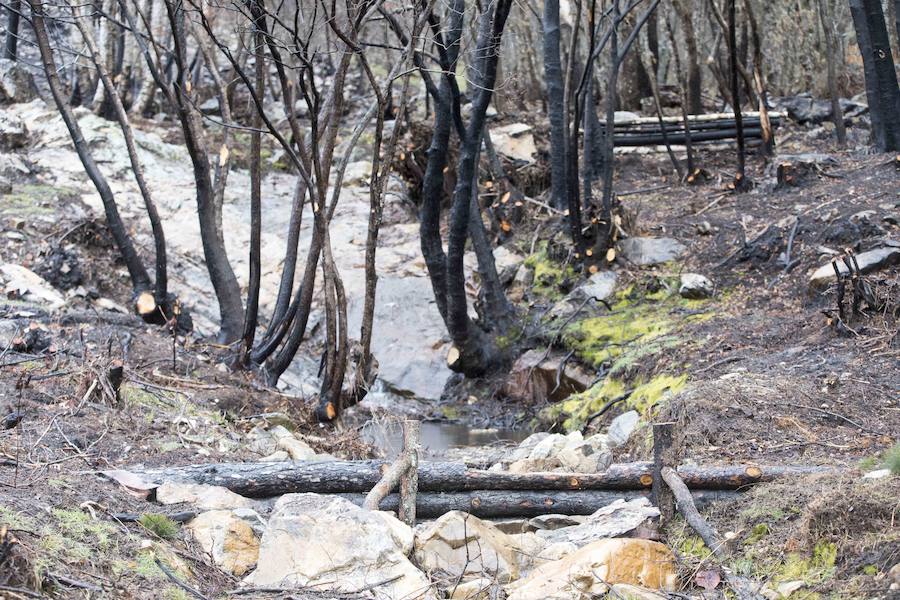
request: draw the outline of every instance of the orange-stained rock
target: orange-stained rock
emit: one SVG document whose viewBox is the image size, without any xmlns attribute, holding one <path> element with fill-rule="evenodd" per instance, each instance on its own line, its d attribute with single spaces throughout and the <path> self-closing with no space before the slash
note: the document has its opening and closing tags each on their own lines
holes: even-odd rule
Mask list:
<svg viewBox="0 0 900 600">
<path fill-rule="evenodd" d="M 600 540 L 590 544 L 560 560 L 545 564 L 533 570 L 528 577 L 505 586 L 509 600 L 587 600 L 607 592 L 610 585 L 619 583 L 635 585 L 652 589 L 674 590 L 677 580 L 674 555 L 665 545 L 649 540 L 626 538 Z"/>
</svg>

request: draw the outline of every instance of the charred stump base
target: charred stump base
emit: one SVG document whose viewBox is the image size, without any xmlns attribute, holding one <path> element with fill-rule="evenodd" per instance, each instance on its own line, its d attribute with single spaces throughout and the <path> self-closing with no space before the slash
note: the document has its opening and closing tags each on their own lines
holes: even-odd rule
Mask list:
<svg viewBox="0 0 900 600">
<path fill-rule="evenodd" d="M 749 191 L 752 189 L 753 185 L 752 181 L 743 174 L 737 173 L 734 178 L 726 187 L 727 190 L 734 193 L 741 193 Z"/>
<path fill-rule="evenodd" d="M 190 314 L 182 305 L 179 299 L 173 294 L 168 294 L 161 300 L 153 293 L 149 291 L 143 291 L 136 294 L 133 300 L 133 306 L 135 313 L 147 323 L 157 325 L 166 325 L 174 329 L 174 333 L 188 333 L 193 330 L 193 323 Z"/>
</svg>

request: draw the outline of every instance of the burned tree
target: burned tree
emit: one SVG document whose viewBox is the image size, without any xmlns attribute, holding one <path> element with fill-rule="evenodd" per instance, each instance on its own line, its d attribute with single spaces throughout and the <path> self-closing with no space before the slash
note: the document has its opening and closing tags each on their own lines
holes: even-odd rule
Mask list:
<svg viewBox="0 0 900 600">
<path fill-rule="evenodd" d="M 79 125 L 59 77 L 59 72 L 51 45 L 46 23 L 48 18 L 44 4 L 39 0 L 29 0 L 31 15 L 30 19 L 44 72 L 55 104 L 61 116 L 85 171 L 101 199 L 109 229 L 129 273 L 136 307 L 143 293 L 152 288 L 151 280 L 120 215 L 113 193 L 106 178 L 99 168 Z"/>
<path fill-rule="evenodd" d="M 900 150 L 900 90 L 894 65 L 886 23 L 880 0 L 850 0 L 850 10 L 856 32 L 858 46 L 863 59 L 867 94 L 872 124 L 872 130 L 875 147 L 882 152 L 891 152 Z"/>
</svg>

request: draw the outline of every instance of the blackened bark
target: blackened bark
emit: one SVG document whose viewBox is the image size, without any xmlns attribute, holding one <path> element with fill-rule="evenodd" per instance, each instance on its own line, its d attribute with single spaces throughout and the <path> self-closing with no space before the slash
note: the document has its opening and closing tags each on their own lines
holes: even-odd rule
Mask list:
<svg viewBox="0 0 900 600">
<path fill-rule="evenodd" d="M 453 118 L 451 79 L 455 76 L 456 60 L 458 56 L 464 9 L 464 0 L 453 0 L 448 10 L 449 16 L 443 46 L 446 50 L 445 68 L 448 72 L 438 85 L 438 97 L 434 98 L 434 127 L 431 143 L 427 152 L 428 157 L 422 187 L 422 205 L 420 209 L 420 244 L 434 293 L 436 304 L 444 321 L 448 320 L 447 288 L 447 261 L 441 238 L 440 225 L 441 205 L 444 185 L 443 174 L 446 165 Z"/>
<path fill-rule="evenodd" d="M 745 180 L 745 144 L 741 108 L 740 89 L 738 79 L 738 50 L 736 42 L 736 0 L 728 0 L 728 27 L 730 74 L 731 91 L 737 134 L 737 154 L 738 164 L 737 179 L 742 185 Z"/>
<path fill-rule="evenodd" d="M 476 53 L 481 79 L 473 100 L 465 139 L 461 142 L 456 184 L 451 208 L 447 258 L 447 327 L 455 346 L 460 352 L 459 359 L 449 366 L 468 376 L 478 376 L 492 366 L 493 354 L 485 335 L 468 317 L 464 264 L 465 243 L 468 236 L 472 198 L 472 186 L 477 166 L 476 161 L 481 144 L 481 133 L 484 127 L 486 111 L 490 103 L 496 78 L 500 44 L 504 27 L 511 5 L 511 0 L 496 0 L 486 6 L 481 17 Z"/>
<path fill-rule="evenodd" d="M 20 14 L 22 7 L 21 0 L 12 0 L 8 7 L 7 28 L 6 37 L 4 47 L 3 58 L 15 61 L 17 58 L 17 48 L 19 33 Z"/>
<path fill-rule="evenodd" d="M 674 5 L 680 19 L 685 40 L 687 64 L 687 98 L 688 102 L 687 109 L 690 114 L 702 114 L 702 73 L 699 58 L 699 53 L 693 20 L 693 11 L 691 7 L 685 5 L 685 0 L 675 0 Z"/>
<path fill-rule="evenodd" d="M 235 341 L 241 335 L 243 310 L 240 289 L 225 250 L 217 231 L 213 197 L 213 187 L 207 153 L 201 138 L 202 132 L 195 109 L 188 95 L 186 84 L 188 75 L 187 68 L 184 5 L 166 0 L 166 8 L 173 35 L 176 75 L 173 85 L 176 110 L 182 125 L 187 149 L 191 159 L 196 187 L 197 208 L 204 254 L 209 275 L 218 300 L 220 315 L 220 341 L 227 343 Z"/>
<path fill-rule="evenodd" d="M 249 268 L 249 281 L 242 339 L 242 348 L 239 360 L 243 367 L 249 365 L 257 327 L 261 276 L 261 137 L 262 119 L 257 110 L 251 120 L 252 129 L 250 137 L 250 219 Z M 254 13 L 253 42 L 255 66 L 254 71 L 254 82 L 256 95 L 263 99 L 265 92 L 265 45 L 263 37 L 263 29 L 260 23 L 262 19 L 261 10 Z"/>
<path fill-rule="evenodd" d="M 832 109 L 832 118 L 835 128 L 838 144 L 842 146 L 846 145 L 846 130 L 837 85 L 834 22 L 828 4 L 830 0 L 817 0 L 819 16 L 822 24 L 826 50 L 827 81 Z"/>
<path fill-rule="evenodd" d="M 129 272 L 133 289 L 136 293 L 144 291 L 151 287 L 149 276 L 120 217 L 114 197 L 106 179 L 99 169 L 93 157 L 72 109 L 65 96 L 51 48 L 44 18 L 43 7 L 40 0 L 29 0 L 32 16 L 32 24 L 40 53 L 43 68 L 55 103 L 62 117 L 82 164 L 100 196 L 109 228 Z"/>
<path fill-rule="evenodd" d="M 168 298 L 167 275 L 167 252 L 164 232 L 159 214 L 148 185 L 144 176 L 144 170 L 138 155 L 132 129 L 124 106 L 115 89 L 113 81 L 103 63 L 98 49 L 88 26 L 84 24 L 83 19 L 76 8 L 72 8 L 74 21 L 92 58 L 95 67 L 106 90 L 114 116 L 121 129 L 134 176 L 145 205 L 149 220 L 154 241 L 155 255 L 155 272 L 154 299 L 158 307 L 162 307 L 165 313 L 160 316 L 167 321 L 174 317 L 172 307 L 172 299 Z M 141 315 L 146 319 L 149 315 Z"/>
<path fill-rule="evenodd" d="M 550 127 L 551 205 L 559 210 L 563 210 L 567 204 L 567 163 L 566 121 L 562 70 L 560 52 L 561 35 L 560 31 L 559 0 L 545 0 L 542 19 L 543 33 L 544 69 L 546 81 Z"/>
<path fill-rule="evenodd" d="M 900 92 L 895 71 L 885 19 L 880 0 L 850 0 L 850 9 L 857 35 L 857 41 L 864 63 L 866 86 L 875 143 L 877 149 L 882 152 L 891 152 L 900 150 Z"/>
</svg>

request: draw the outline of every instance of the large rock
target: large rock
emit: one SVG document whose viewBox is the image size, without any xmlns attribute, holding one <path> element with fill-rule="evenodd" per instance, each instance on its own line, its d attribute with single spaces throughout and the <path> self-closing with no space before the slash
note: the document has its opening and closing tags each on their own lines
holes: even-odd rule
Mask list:
<svg viewBox="0 0 900 600">
<path fill-rule="evenodd" d="M 900 248 L 890 246 L 867 251 L 856 255 L 856 259 L 860 270 L 864 274 L 879 270 L 894 265 L 900 264 Z M 810 278 L 810 288 L 819 289 L 826 287 L 835 280 L 834 270 L 830 262 L 816 269 Z M 848 270 L 841 260 L 838 260 L 838 267 L 842 274 L 847 274 Z"/>
<path fill-rule="evenodd" d="M 703 299 L 712 297 L 716 288 L 710 279 L 702 275 L 694 273 L 685 273 L 681 275 L 679 293 L 681 297 L 689 299 Z"/>
<path fill-rule="evenodd" d="M 612 271 L 599 271 L 590 276 L 586 281 L 574 290 L 572 296 L 581 300 L 589 298 L 596 300 L 605 300 L 611 297 L 615 290 L 618 277 L 616 273 Z"/>
<path fill-rule="evenodd" d="M 511 159 L 529 163 L 533 161 L 537 150 L 534 139 L 531 126 L 523 123 L 514 123 L 507 125 L 491 128 L 491 139 L 497 152 Z"/>
<path fill-rule="evenodd" d="M 9 151 L 19 149 L 26 145 L 28 138 L 28 132 L 23 122 L 12 120 L 7 113 L 0 111 L 0 150 L 5 151 Z"/>
<path fill-rule="evenodd" d="M 648 266 L 663 263 L 677 259 L 685 252 L 686 247 L 675 239 L 669 238 L 637 237 L 629 237 L 618 242 L 619 253 L 628 261 L 639 266 Z"/>
<path fill-rule="evenodd" d="M 388 513 L 364 510 L 344 498 L 314 494 L 287 494 L 277 501 L 262 539 L 257 569 L 245 581 L 251 585 L 263 587 L 286 587 L 309 586 L 323 592 L 353 592 L 376 584 L 373 590 L 379 597 L 416 599 L 434 597 L 428 580 L 423 573 L 414 567 L 407 557 L 413 546 L 413 531 Z"/>
<path fill-rule="evenodd" d="M 602 539 L 623 536 L 633 531 L 646 522 L 659 516 L 659 510 L 650 504 L 646 498 L 638 498 L 630 501 L 618 500 L 609 505 L 599 509 L 589 516 L 583 518 L 583 522 L 575 525 L 556 529 L 544 529 L 536 531 L 536 535 L 551 544 L 563 542 L 572 543 L 579 547 Z"/>
<path fill-rule="evenodd" d="M 377 333 L 372 339 L 372 351 L 379 363 L 379 377 L 392 391 L 426 400 L 439 400 L 447 380 L 452 374 L 446 363 L 446 354 L 449 348 L 444 325 L 434 300 L 433 290 L 428 279 L 420 277 L 407 277 L 401 278 L 379 277 L 374 319 L 374 326 Z M 363 304 L 361 295 L 356 299 L 351 299 L 348 311 L 349 331 L 359 331 L 362 315 Z"/>
<path fill-rule="evenodd" d="M 640 417 L 638 411 L 630 410 L 614 418 L 607 430 L 607 436 L 610 447 L 615 448 L 625 445 L 640 421 Z"/>
<path fill-rule="evenodd" d="M 214 563 L 233 575 L 242 576 L 255 566 L 259 555 L 260 545 L 258 535 L 251 523 L 253 519 L 260 520 L 259 516 L 253 511 L 245 509 L 246 513 L 243 517 L 230 510 L 215 510 L 202 513 L 188 523 L 186 527 L 205 551 L 212 557 Z"/>
<path fill-rule="evenodd" d="M 256 425 L 248 434 L 249 441 L 248 448 L 252 451 L 267 457 L 282 450 L 291 460 L 311 460 L 319 458 L 313 449 L 305 442 L 297 438 L 292 432 L 282 425 L 277 425 L 267 429 Z"/>
<path fill-rule="evenodd" d="M 612 455 L 606 435 L 598 434 L 581 441 L 582 442 L 570 445 L 559 452 L 557 456 L 563 468 L 579 473 L 595 473 L 605 471 L 612 462 Z"/>
<path fill-rule="evenodd" d="M 435 521 L 422 527 L 417 533 L 415 544 L 415 557 L 418 564 L 428 573 L 437 573 L 451 581 L 469 578 L 488 577 L 504 583 L 517 579 L 521 570 L 517 549 L 520 545 L 514 537 L 504 533 L 492 524 L 461 511 L 453 511 L 445 514 Z"/>
<path fill-rule="evenodd" d="M 832 106 L 830 100 L 814 98 L 810 93 L 804 93 L 796 96 L 775 98 L 774 103 L 777 109 L 786 111 L 789 117 L 801 124 L 807 123 L 818 124 L 832 118 Z M 865 113 L 868 109 L 867 105 L 842 98 L 839 100 L 844 119 Z"/>
<path fill-rule="evenodd" d="M 61 308 L 65 303 L 63 297 L 45 280 L 32 271 L 20 265 L 9 263 L 0 266 L 0 279 L 4 285 L 3 290 L 6 296 L 15 299 L 21 299 L 45 305 L 52 309 Z"/>
<path fill-rule="evenodd" d="M 26 68 L 9 59 L 0 59 L 0 104 L 19 103 L 30 102 L 37 97 L 37 92 L 32 75 Z"/>
<path fill-rule="evenodd" d="M 558 402 L 573 394 L 584 391 L 592 382 L 594 376 L 574 363 L 567 363 L 562 367 L 563 355 L 546 355 L 545 351 L 538 349 L 528 351 L 516 360 L 502 389 L 503 394 L 514 401 L 532 404 L 545 401 Z"/>
<path fill-rule="evenodd" d="M 649 540 L 622 538 L 601 540 L 590 544 L 560 560 L 544 564 L 533 570 L 529 576 L 506 586 L 508 600 L 587 600 L 599 597 L 608 591 L 610 585 L 629 584 L 655 589 L 674 590 L 677 582 L 674 554 L 665 546 Z"/>
<path fill-rule="evenodd" d="M 216 510 L 242 508 L 248 508 L 254 506 L 254 501 L 248 498 L 239 495 L 224 487 L 201 484 L 197 484 L 178 482 L 165 482 L 156 489 L 156 501 L 164 505 L 187 503 L 203 510 Z"/>
</svg>

